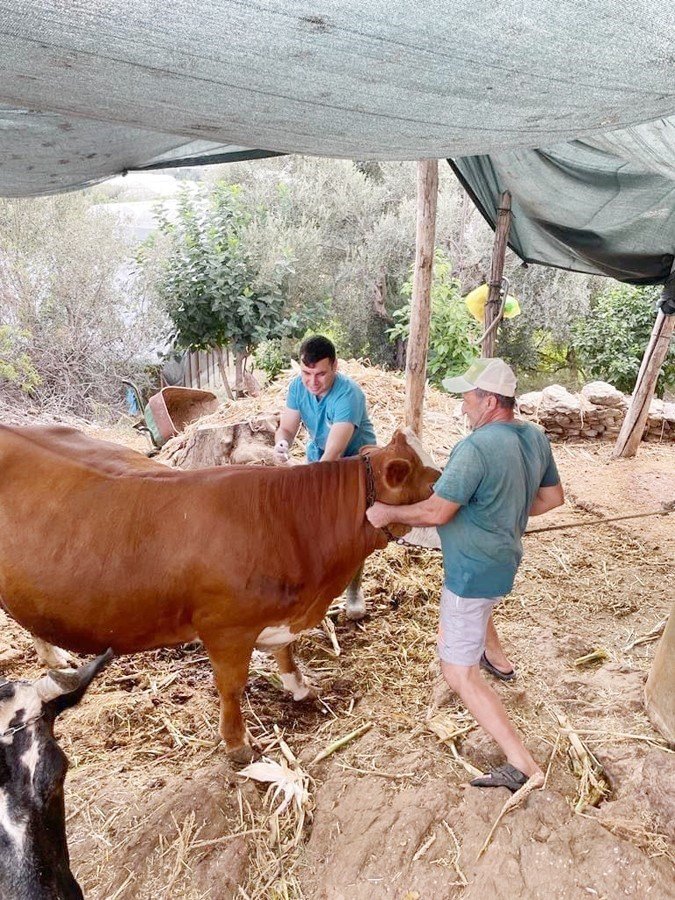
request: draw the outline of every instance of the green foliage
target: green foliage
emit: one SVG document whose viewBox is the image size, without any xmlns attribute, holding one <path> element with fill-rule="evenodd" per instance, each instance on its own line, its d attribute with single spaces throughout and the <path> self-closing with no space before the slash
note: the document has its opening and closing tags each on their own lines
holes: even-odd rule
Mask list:
<svg viewBox="0 0 675 900">
<path fill-rule="evenodd" d="M 130 251 L 109 204 L 101 209 L 86 191 L 49 197 L 23 200 L 0 200 L 0 323 L 13 329 L 10 340 L 17 354 L 8 360 L 16 371 L 10 373 L 5 355 L 5 383 L 18 374 L 17 384 L 25 384 L 33 400 L 46 409 L 88 417 L 104 417 L 121 409 L 120 377 L 134 377 L 142 368 L 157 343 L 157 333 L 166 322 L 157 322 L 131 280 L 128 265 Z M 35 377 L 22 353 L 27 352 L 39 380 Z"/>
<path fill-rule="evenodd" d="M 254 367 L 265 372 L 269 381 L 273 380 L 285 369 L 290 365 L 290 353 L 284 351 L 283 342 L 279 339 L 262 341 L 257 347 L 253 355 L 253 359 Z"/>
<path fill-rule="evenodd" d="M 249 354 L 260 342 L 278 339 L 302 328 L 301 317 L 286 310 L 285 278 L 289 268 L 286 260 L 280 259 L 264 283 L 241 239 L 248 221 L 238 186 L 218 183 L 210 196 L 185 190 L 180 197 L 177 222 L 171 222 L 165 213 L 160 216 L 160 231 L 169 241 L 170 248 L 159 289 L 174 327 L 174 339 L 180 347 L 198 349 L 230 345 L 236 354 Z"/>
<path fill-rule="evenodd" d="M 579 365 L 586 377 L 605 380 L 624 392 L 631 392 L 634 387 L 644 352 L 648 344 L 655 320 L 655 308 L 661 292 L 657 287 L 640 288 L 622 284 L 602 291 L 593 298 L 589 316 L 576 322 L 573 327 L 571 344 L 578 357 Z M 662 369 L 662 377 L 657 385 L 657 391 L 661 396 L 665 388 L 675 385 L 675 352 L 672 346 Z"/>
<path fill-rule="evenodd" d="M 438 385 L 447 376 L 462 373 L 479 354 L 479 349 L 475 343 L 481 333 L 480 326 L 468 311 L 462 297 L 459 279 L 452 276 L 452 266 L 444 252 L 437 249 L 434 257 L 433 280 L 431 291 L 431 316 L 427 373 L 431 382 Z M 391 341 L 409 339 L 411 306 L 410 299 L 406 305 L 394 313 L 395 325 L 387 331 Z M 402 295 L 412 298 L 412 273 L 402 288 Z"/>
<path fill-rule="evenodd" d="M 20 388 L 24 393 L 29 393 L 41 383 L 41 379 L 32 361 L 28 351 L 30 346 L 31 333 L 26 330 L 4 325 L 0 329 L 0 383 L 4 381 Z"/>
</svg>

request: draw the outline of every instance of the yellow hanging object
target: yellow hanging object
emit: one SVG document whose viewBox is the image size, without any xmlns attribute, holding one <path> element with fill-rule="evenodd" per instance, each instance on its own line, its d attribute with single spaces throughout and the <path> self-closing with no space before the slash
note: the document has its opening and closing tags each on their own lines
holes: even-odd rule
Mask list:
<svg viewBox="0 0 675 900">
<path fill-rule="evenodd" d="M 482 323 L 484 318 L 484 309 L 488 298 L 489 288 L 488 284 L 483 284 L 471 291 L 465 298 L 465 303 L 469 311 L 475 319 Z M 520 314 L 521 310 L 517 298 L 511 295 L 507 295 L 504 311 L 504 318 L 513 318 Z"/>
</svg>

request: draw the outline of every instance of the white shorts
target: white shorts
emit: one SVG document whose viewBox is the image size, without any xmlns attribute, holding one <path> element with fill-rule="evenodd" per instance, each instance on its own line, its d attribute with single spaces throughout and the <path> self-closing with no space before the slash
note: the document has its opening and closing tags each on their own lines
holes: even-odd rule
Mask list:
<svg viewBox="0 0 675 900">
<path fill-rule="evenodd" d="M 477 665 L 484 651 L 487 625 L 493 608 L 502 598 L 464 598 L 444 587 L 441 595 L 438 640 L 438 653 L 441 661 L 451 664 L 465 666 Z"/>
</svg>

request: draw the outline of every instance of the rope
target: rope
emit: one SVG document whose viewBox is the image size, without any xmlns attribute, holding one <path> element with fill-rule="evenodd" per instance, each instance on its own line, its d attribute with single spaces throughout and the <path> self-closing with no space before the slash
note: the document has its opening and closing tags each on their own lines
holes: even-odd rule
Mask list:
<svg viewBox="0 0 675 900">
<path fill-rule="evenodd" d="M 502 298 L 499 310 L 494 320 L 479 339 L 472 341 L 476 346 L 481 345 L 486 338 L 496 329 L 502 320 L 508 296 L 508 291 L 510 287 L 510 282 L 506 277 L 502 277 L 500 284 L 500 293 Z"/>
<path fill-rule="evenodd" d="M 663 516 L 671 514 L 675 509 L 672 508 L 668 509 L 663 509 L 637 514 L 632 514 L 608 518 L 600 518 L 592 521 L 579 523 L 571 523 L 532 529 L 527 529 L 524 533 L 525 535 L 565 529 L 591 526 L 601 524 L 605 524 L 625 520 L 658 515 Z"/>
</svg>

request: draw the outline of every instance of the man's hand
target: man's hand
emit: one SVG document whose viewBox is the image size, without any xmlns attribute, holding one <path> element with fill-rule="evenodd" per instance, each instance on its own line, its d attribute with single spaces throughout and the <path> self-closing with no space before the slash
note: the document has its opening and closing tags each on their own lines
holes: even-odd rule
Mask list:
<svg viewBox="0 0 675 900">
<path fill-rule="evenodd" d="M 289 446 L 288 441 L 283 439 L 276 442 L 274 449 L 275 462 L 284 463 L 289 460 Z"/>
<path fill-rule="evenodd" d="M 371 525 L 377 528 L 382 528 L 392 523 L 417 527 L 424 527 L 444 525 L 452 519 L 462 506 L 452 501 L 448 501 L 433 492 L 428 499 L 411 505 L 398 506 L 385 504 L 377 501 L 366 511 L 366 516 Z"/>
<path fill-rule="evenodd" d="M 366 516 L 371 525 L 376 528 L 382 528 L 390 524 L 393 520 L 392 514 L 397 508 L 377 501 L 373 505 L 366 510 Z"/>
</svg>

